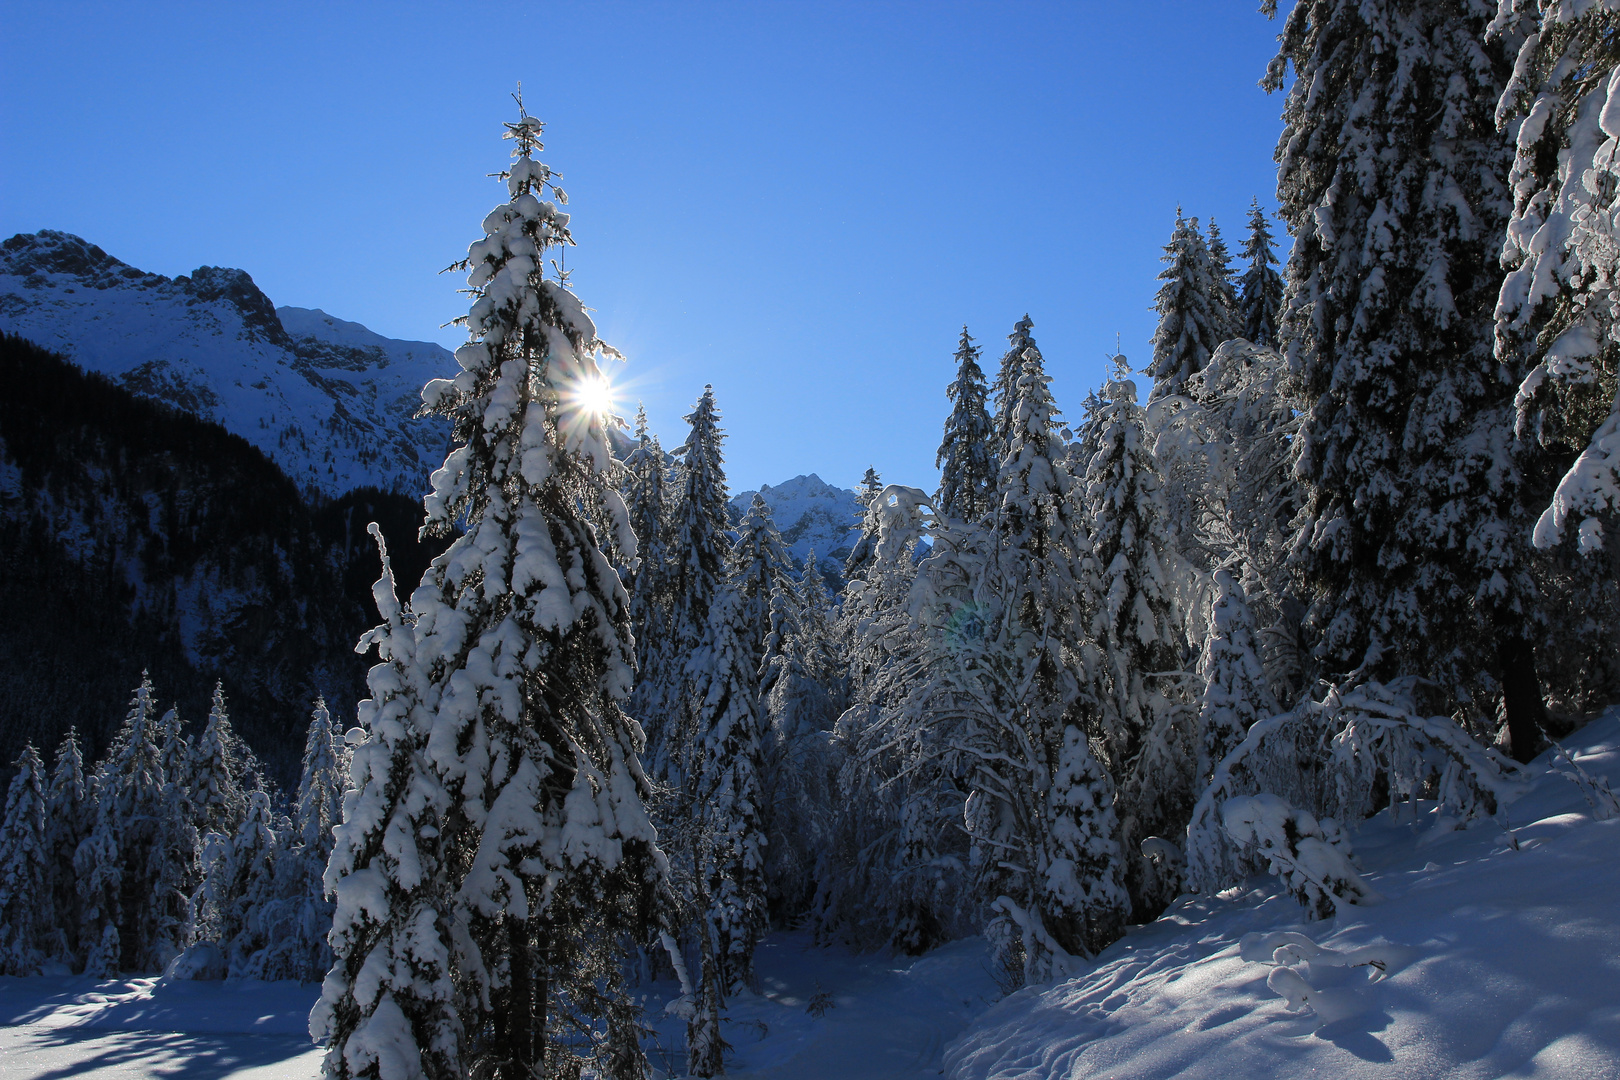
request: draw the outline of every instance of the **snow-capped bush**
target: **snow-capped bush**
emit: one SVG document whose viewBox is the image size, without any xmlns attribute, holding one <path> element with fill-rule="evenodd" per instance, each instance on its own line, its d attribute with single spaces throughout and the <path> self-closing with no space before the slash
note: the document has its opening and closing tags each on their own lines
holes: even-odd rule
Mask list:
<svg viewBox="0 0 1620 1080">
<path fill-rule="evenodd" d="M 1226 800 L 1222 808 L 1222 820 L 1225 831 L 1234 841 L 1267 861 L 1269 871 L 1280 878 L 1289 892 L 1304 906 L 1313 918 L 1327 918 L 1336 912 L 1340 903 L 1366 903 L 1377 896 L 1359 876 L 1341 839 L 1337 845 L 1328 838 L 1341 836 L 1336 823 L 1319 822 L 1310 813 L 1292 807 L 1287 801 L 1268 793 Z"/>
<path fill-rule="evenodd" d="M 1201 892 L 1215 892 L 1265 868 L 1265 863 L 1232 843 L 1220 824 L 1221 808 L 1234 798 L 1269 792 L 1314 815 L 1353 823 L 1386 806 L 1393 815 L 1421 798 L 1434 799 L 1459 822 L 1492 815 L 1525 788 L 1522 769 L 1479 743 L 1448 717 L 1424 717 L 1416 711 L 1412 699 L 1417 681 L 1409 679 L 1390 684 L 1366 683 L 1344 690 L 1333 689 L 1324 699 L 1255 723 L 1240 744 L 1219 764 L 1192 814 L 1187 843 L 1189 887 Z M 1385 800 L 1382 806 L 1374 802 L 1376 792 Z"/>
</svg>

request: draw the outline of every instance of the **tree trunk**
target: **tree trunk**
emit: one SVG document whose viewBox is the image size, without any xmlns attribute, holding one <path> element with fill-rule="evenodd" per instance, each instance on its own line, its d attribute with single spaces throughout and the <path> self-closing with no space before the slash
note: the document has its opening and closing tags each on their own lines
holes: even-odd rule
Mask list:
<svg viewBox="0 0 1620 1080">
<path fill-rule="evenodd" d="M 1521 636 L 1507 632 L 1498 639 L 1498 660 L 1509 739 L 1511 756 L 1520 763 L 1528 762 L 1539 752 L 1546 712 L 1532 645 Z"/>
<path fill-rule="evenodd" d="M 536 1054 L 535 1050 L 533 965 L 526 921 L 509 917 L 506 921 L 508 940 L 510 973 L 504 1022 L 497 1029 L 497 1038 L 501 1040 L 499 1074 L 500 1080 L 528 1080 L 536 1074 Z"/>
</svg>

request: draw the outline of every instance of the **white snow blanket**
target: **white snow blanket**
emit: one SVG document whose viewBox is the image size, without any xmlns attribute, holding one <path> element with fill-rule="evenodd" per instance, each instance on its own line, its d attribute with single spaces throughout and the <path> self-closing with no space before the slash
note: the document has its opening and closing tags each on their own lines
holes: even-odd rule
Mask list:
<svg viewBox="0 0 1620 1080">
<path fill-rule="evenodd" d="M 1183 897 L 1162 918 L 1106 950 L 1092 973 L 1060 985 L 1026 988 L 989 1009 L 943 1056 L 951 1080 L 1078 1080 L 1091 1077 L 1233 1080 L 1333 1077 L 1337 1080 L 1471 1080 L 1502 1077 L 1580 1080 L 1620 1077 L 1620 819 L 1597 821 L 1579 790 L 1559 776 L 1544 776 L 1508 812 L 1513 838 L 1489 820 L 1459 833 L 1431 807 L 1397 823 L 1382 813 L 1352 834 L 1352 844 L 1381 900 L 1366 906 L 1343 906 L 1333 920 L 1311 923 L 1270 878 L 1216 897 Z M 1582 770 L 1620 780 L 1620 718 L 1613 712 L 1565 741 Z"/>
<path fill-rule="evenodd" d="M 308 1013 L 319 993 L 318 985 L 251 981 L 199 982 L 144 978 L 100 981 L 79 977 L 0 978 L 0 1080 L 133 1080 L 156 1077 L 189 1080 L 311 1080 L 319 1075 L 321 1054 L 308 1037 Z"/>
</svg>

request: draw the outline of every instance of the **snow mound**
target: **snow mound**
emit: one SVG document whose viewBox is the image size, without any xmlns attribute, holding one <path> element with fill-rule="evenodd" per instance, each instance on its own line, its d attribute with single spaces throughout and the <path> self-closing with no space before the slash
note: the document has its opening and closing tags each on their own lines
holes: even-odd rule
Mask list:
<svg viewBox="0 0 1620 1080">
<path fill-rule="evenodd" d="M 1595 821 L 1583 793 L 1562 776 L 1547 774 L 1509 810 L 1515 842 L 1488 820 L 1460 832 L 1432 806 L 1399 823 L 1381 813 L 1354 833 L 1355 849 L 1383 903 L 1369 908 L 1343 906 L 1332 920 L 1306 923 L 1301 908 L 1269 878 L 1215 897 L 1183 896 L 1164 916 L 1105 951 L 1094 971 L 1066 983 L 1025 989 L 998 1003 L 944 1053 L 945 1074 L 955 1080 L 1041 1080 L 1089 1076 L 1211 1078 L 1468 1078 L 1527 1076 L 1570 1079 L 1620 1076 L 1620 926 L 1613 897 L 1620 894 L 1620 819 Z M 1620 715 L 1610 713 L 1569 740 L 1574 762 L 1591 775 L 1620 776 Z"/>
<path fill-rule="evenodd" d="M 456 369 L 450 352 L 432 343 L 391 340 L 317 310 L 275 307 L 242 270 L 209 267 L 172 279 L 131 267 L 75 235 L 49 230 L 13 236 L 0 245 L 0 329 L 61 353 L 132 390 L 220 424 L 257 446 L 302 488 L 332 497 L 364 484 L 415 495 L 425 489 L 428 475 L 443 459 L 449 427 L 440 419 L 411 419 L 426 381 Z"/>
</svg>

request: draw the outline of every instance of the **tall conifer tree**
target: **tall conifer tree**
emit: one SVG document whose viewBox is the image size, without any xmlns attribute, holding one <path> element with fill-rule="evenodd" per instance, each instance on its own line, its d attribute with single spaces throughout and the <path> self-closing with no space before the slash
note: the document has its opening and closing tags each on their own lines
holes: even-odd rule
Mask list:
<svg viewBox="0 0 1620 1080">
<path fill-rule="evenodd" d="M 1168 265 L 1157 277 L 1164 282 L 1156 296 L 1155 308 L 1160 320 L 1153 338 L 1153 358 L 1146 373 L 1155 380 L 1150 400 L 1185 394 L 1187 381 L 1203 367 L 1226 335 L 1228 317 L 1222 284 L 1218 284 L 1207 244 L 1199 231 L 1197 218 L 1184 218 L 1178 206 L 1174 230 L 1161 261 Z"/>
<path fill-rule="evenodd" d="M 1027 314 L 1017 322 L 1008 339 L 1010 348 L 1003 354 L 992 390 L 994 397 L 994 413 L 992 422 L 995 441 L 991 449 L 997 468 L 1010 450 L 1015 434 L 1016 420 L 1014 414 L 1018 397 L 1020 381 L 1026 370 L 1044 371 L 1043 359 L 1031 334 L 1033 322 Z"/>
<path fill-rule="evenodd" d="M 1101 653 L 1101 673 L 1096 681 L 1094 727 L 1120 790 L 1119 800 L 1126 875 L 1137 922 L 1153 918 L 1168 899 L 1148 877 L 1139 844 L 1150 835 L 1167 836 L 1186 826 L 1196 794 L 1196 750 L 1194 718 L 1179 689 L 1182 642 L 1173 607 L 1172 575 L 1175 555 L 1167 542 L 1163 482 L 1147 439 L 1145 416 L 1125 357 L 1115 356 L 1116 371 L 1106 387 L 1107 401 L 1098 414 L 1099 448 L 1089 464 L 1086 498 L 1090 513 L 1094 557 L 1100 576 L 1090 635 Z"/>
<path fill-rule="evenodd" d="M 993 458 L 993 430 L 987 407 L 988 389 L 979 362 L 980 352 L 964 325 L 956 354 L 957 374 L 946 390 L 953 407 L 945 423 L 943 439 L 936 455 L 936 466 L 942 470 L 936 509 L 940 514 L 966 521 L 978 521 L 988 512 L 995 485 L 996 462 Z"/>
<path fill-rule="evenodd" d="M 1484 2 L 1301 0 L 1288 15 L 1264 86 L 1281 90 L 1289 64 L 1295 69 L 1277 152 L 1280 212 L 1293 234 L 1282 337 L 1306 404 L 1295 471 L 1306 491 L 1293 554 L 1310 587 L 1322 659 L 1331 673 L 1360 671 L 1376 679 L 1411 673 L 1437 679 L 1454 703 L 1484 700 L 1501 684 L 1516 757 L 1532 755 L 1542 707 L 1532 647 L 1540 617 L 1531 571 L 1523 473 L 1513 445 L 1513 387 L 1493 353 L 1492 324 L 1500 277 L 1493 265 L 1513 203 L 1508 181 L 1513 149 L 1496 132 L 1492 110 L 1512 73 L 1512 58 L 1501 42 L 1484 40 L 1491 12 Z"/>
<path fill-rule="evenodd" d="M 668 472 L 663 450 L 656 435 L 649 432 L 644 408 L 638 406 L 635 429 L 636 444 L 625 462 L 626 494 L 631 528 L 638 540 L 639 565 L 629 581 L 631 626 L 634 634 L 637 680 L 626 710 L 648 730 L 649 738 L 670 706 L 663 696 L 679 681 L 672 677 L 683 661 L 673 650 L 669 632 L 671 613 L 671 550 L 665 480 Z"/>
<path fill-rule="evenodd" d="M 697 731 L 684 771 L 689 778 L 693 812 L 699 820 L 695 870 L 703 908 L 705 963 L 713 965 L 722 988 L 728 992 L 752 980 L 754 948 L 767 926 L 764 868 L 766 826 L 761 784 L 763 770 L 757 670 L 751 639 L 757 634 L 741 575 L 733 573 L 715 596 L 707 628 L 688 665 Z"/>
<path fill-rule="evenodd" d="M 510 198 L 489 213 L 464 265 L 475 298 L 465 322 L 472 339 L 455 353 L 462 372 L 423 389 L 426 407 L 450 419 L 455 444 L 426 499 L 428 533 L 447 534 L 460 522 L 467 529 L 429 568 L 414 596 L 414 665 L 422 672 L 419 697 L 432 722 L 420 768 L 431 768 L 449 795 L 435 837 L 455 899 L 456 944 L 448 961 L 431 956 L 434 980 L 446 967 L 458 986 L 460 1047 L 432 1046 L 440 1062 L 511 1080 L 578 1070 L 584 1052 L 599 1072 L 640 1077 L 646 1070 L 631 1027 L 622 1023 L 625 934 L 640 935 L 662 882 L 662 862 L 644 806 L 640 731 L 621 709 L 634 679 L 627 596 L 613 565 L 635 566 L 637 548 L 622 498 L 608 483 L 615 470 L 603 419 L 594 406 L 603 343 L 562 270 L 546 275 L 545 254 L 572 241 L 557 177 L 536 157 L 543 125 L 520 108 L 519 120 L 506 126 L 515 159 L 504 176 Z M 347 1058 L 359 1015 L 347 995 L 374 995 L 375 984 L 350 965 L 364 960 L 347 944 L 338 957 L 348 991 L 326 995 L 324 1033 L 345 1055 L 328 1055 L 328 1069 Z M 423 1053 L 418 1027 L 401 1024 L 400 1054 Z M 581 1025 L 602 1025 L 608 1037 L 582 1045 L 575 1037 Z M 379 858 L 364 849 L 349 878 Z"/>
<path fill-rule="evenodd" d="M 992 934 L 1022 958 L 1025 979 L 1043 981 L 1067 972 L 1073 957 L 1090 956 L 1120 935 L 1125 909 L 1113 782 L 1088 749 L 1084 698 L 1076 668 L 1084 668 L 1082 566 L 1089 545 L 1071 498 L 1072 480 L 1062 462 L 1054 431 L 1058 417 L 1039 363 L 1026 362 L 1010 412 L 1012 441 L 998 471 L 996 506 L 983 526 L 946 525 L 924 569 L 936 604 L 926 616 L 935 649 L 916 691 L 928 697 L 934 724 L 948 729 L 933 751 L 959 761 L 969 792 L 965 811 L 980 894 L 999 915 Z"/>
<path fill-rule="evenodd" d="M 729 577 L 732 587 L 740 593 L 742 605 L 741 624 L 753 671 L 760 672 L 764 660 L 775 612 L 778 620 L 785 611 L 796 614 L 799 607 L 798 590 L 790 575 L 792 563 L 773 520 L 770 508 L 760 493 L 755 494 L 737 529 L 738 535 L 729 557 Z"/>
<path fill-rule="evenodd" d="M 46 802 L 45 838 L 49 869 L 49 889 L 55 921 L 51 951 L 55 958 L 74 964 L 81 951 L 80 934 L 82 915 L 74 866 L 74 854 L 94 823 L 95 809 L 84 768 L 77 730 L 71 727 L 57 750 Z"/>
<path fill-rule="evenodd" d="M 727 572 L 729 501 L 722 450 L 724 439 L 712 386 L 705 386 L 692 412 L 685 417 L 689 427 L 687 438 L 676 453 L 681 462 L 682 489 L 673 513 L 670 575 L 671 621 L 668 635 L 674 657 L 680 658 L 667 673 L 670 683 L 662 697 L 667 712 L 654 720 L 649 753 L 656 773 L 680 786 L 684 783 L 681 769 L 696 736 L 696 723 L 690 709 L 694 696 L 685 663 L 699 646 L 708 627 L 709 611 Z"/>
<path fill-rule="evenodd" d="M 1215 219 L 1211 216 L 1208 223 L 1206 243 L 1210 262 L 1210 273 L 1220 317 L 1219 338 L 1224 342 L 1239 331 L 1239 303 L 1237 290 L 1233 282 L 1230 253 Z"/>
<path fill-rule="evenodd" d="M 1278 262 L 1273 249 L 1273 238 L 1265 214 L 1256 198 L 1252 204 L 1248 235 L 1240 253 L 1250 263 L 1241 278 L 1241 294 L 1239 302 L 1239 334 L 1254 344 L 1278 347 L 1277 328 L 1281 319 L 1284 285 L 1281 275 L 1273 268 Z"/>
<path fill-rule="evenodd" d="M 50 884 L 50 861 L 45 828 L 44 765 L 30 742 L 15 764 L 17 771 L 8 788 L 3 815 L 0 819 L 0 975 L 24 976 L 37 974 L 46 952 L 53 915 Z"/>
</svg>

